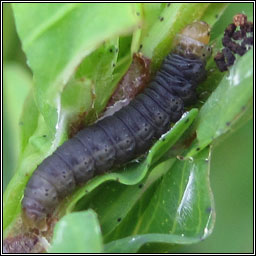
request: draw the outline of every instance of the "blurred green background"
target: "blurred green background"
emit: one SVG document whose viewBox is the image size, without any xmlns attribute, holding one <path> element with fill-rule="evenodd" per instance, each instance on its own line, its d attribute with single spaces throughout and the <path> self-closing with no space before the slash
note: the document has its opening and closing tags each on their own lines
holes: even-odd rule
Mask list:
<svg viewBox="0 0 256 256">
<path fill-rule="evenodd" d="M 235 132 L 229 135 L 225 140 L 221 139 L 219 143 L 213 145 L 213 149 L 211 167 L 211 183 L 215 199 L 216 211 L 216 225 L 212 235 L 204 241 L 198 244 L 187 246 L 173 246 L 173 252 L 184 253 L 253 253 L 253 122 L 252 120 Z M 9 3 L 3 3 L 3 49 L 4 71 L 4 78 L 3 93 L 4 97 L 3 136 L 3 187 L 5 189 L 14 172 L 17 162 L 18 146 L 17 146 L 19 122 L 18 117 L 20 113 L 13 114 L 11 108 L 12 104 L 19 104 L 19 97 L 26 97 L 31 83 L 32 75 L 26 64 L 26 59 L 21 49 L 20 42 L 16 33 L 11 7 Z M 13 82 L 19 80 L 19 76 L 24 76 L 28 84 L 26 92 L 20 92 L 18 88 L 7 88 L 6 85 L 10 86 L 10 76 Z"/>
</svg>

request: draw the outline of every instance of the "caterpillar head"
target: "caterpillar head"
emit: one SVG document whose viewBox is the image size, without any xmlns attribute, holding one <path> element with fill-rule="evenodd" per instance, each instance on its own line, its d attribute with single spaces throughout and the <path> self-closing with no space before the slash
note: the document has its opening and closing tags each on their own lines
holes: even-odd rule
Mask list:
<svg viewBox="0 0 256 256">
<path fill-rule="evenodd" d="M 190 24 L 183 29 L 180 34 L 178 34 L 174 40 L 174 53 L 176 53 L 183 56 L 191 58 L 199 58 L 204 61 L 206 61 L 210 56 L 212 51 L 210 46 L 208 46 L 208 45 L 210 38 L 210 28 L 208 24 L 202 21 L 197 21 L 191 24 Z"/>
</svg>

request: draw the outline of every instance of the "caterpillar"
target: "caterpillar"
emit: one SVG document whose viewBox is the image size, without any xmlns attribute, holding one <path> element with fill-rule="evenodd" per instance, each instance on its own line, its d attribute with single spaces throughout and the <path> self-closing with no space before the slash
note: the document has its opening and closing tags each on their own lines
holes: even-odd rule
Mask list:
<svg viewBox="0 0 256 256">
<path fill-rule="evenodd" d="M 170 128 L 170 124 L 178 121 L 184 112 L 184 107 L 196 100 L 196 87 L 206 76 L 205 64 L 212 51 L 208 45 L 209 41 L 209 25 L 201 21 L 190 24 L 174 39 L 174 49 L 164 60 L 160 69 L 144 91 L 136 96 L 129 104 L 113 114 L 112 116 L 108 116 L 79 132 L 73 137 L 64 143 L 51 155 L 44 160 L 36 169 L 27 183 L 22 201 L 23 219 L 32 223 L 39 223 L 51 215 L 58 204 L 64 197 L 72 193 L 78 185 L 86 182 L 92 178 L 118 165 L 122 165 L 148 151 L 155 141 Z"/>
</svg>

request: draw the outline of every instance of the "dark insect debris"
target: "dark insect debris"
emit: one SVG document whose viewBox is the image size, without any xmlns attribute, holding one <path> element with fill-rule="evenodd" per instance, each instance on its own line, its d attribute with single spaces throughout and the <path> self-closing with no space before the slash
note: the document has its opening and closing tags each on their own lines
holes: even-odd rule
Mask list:
<svg viewBox="0 0 256 256">
<path fill-rule="evenodd" d="M 206 213 L 210 213 L 212 210 L 212 208 L 210 206 L 206 208 Z"/>
<path fill-rule="evenodd" d="M 139 186 L 140 190 L 143 186 L 143 184 L 139 184 L 138 188 Z"/>
<path fill-rule="evenodd" d="M 253 23 L 247 20 L 247 16 L 243 14 L 238 14 L 233 17 L 233 23 L 228 25 L 224 32 L 224 36 L 222 39 L 222 43 L 224 47 L 221 52 L 218 52 L 214 58 L 215 61 L 218 68 L 221 72 L 228 70 L 228 67 L 233 65 L 235 61 L 235 54 L 242 56 L 250 49 L 250 45 L 253 45 Z"/>
</svg>

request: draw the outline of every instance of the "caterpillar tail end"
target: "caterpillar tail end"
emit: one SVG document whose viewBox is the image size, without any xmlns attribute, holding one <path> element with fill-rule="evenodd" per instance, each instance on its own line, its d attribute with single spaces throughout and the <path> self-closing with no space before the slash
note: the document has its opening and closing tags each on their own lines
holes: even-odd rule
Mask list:
<svg viewBox="0 0 256 256">
<path fill-rule="evenodd" d="M 47 216 L 45 215 L 39 214 L 35 211 L 28 208 L 23 208 L 22 211 L 22 218 L 23 222 L 27 227 L 34 228 L 41 230 L 46 230 L 47 228 Z"/>
</svg>

